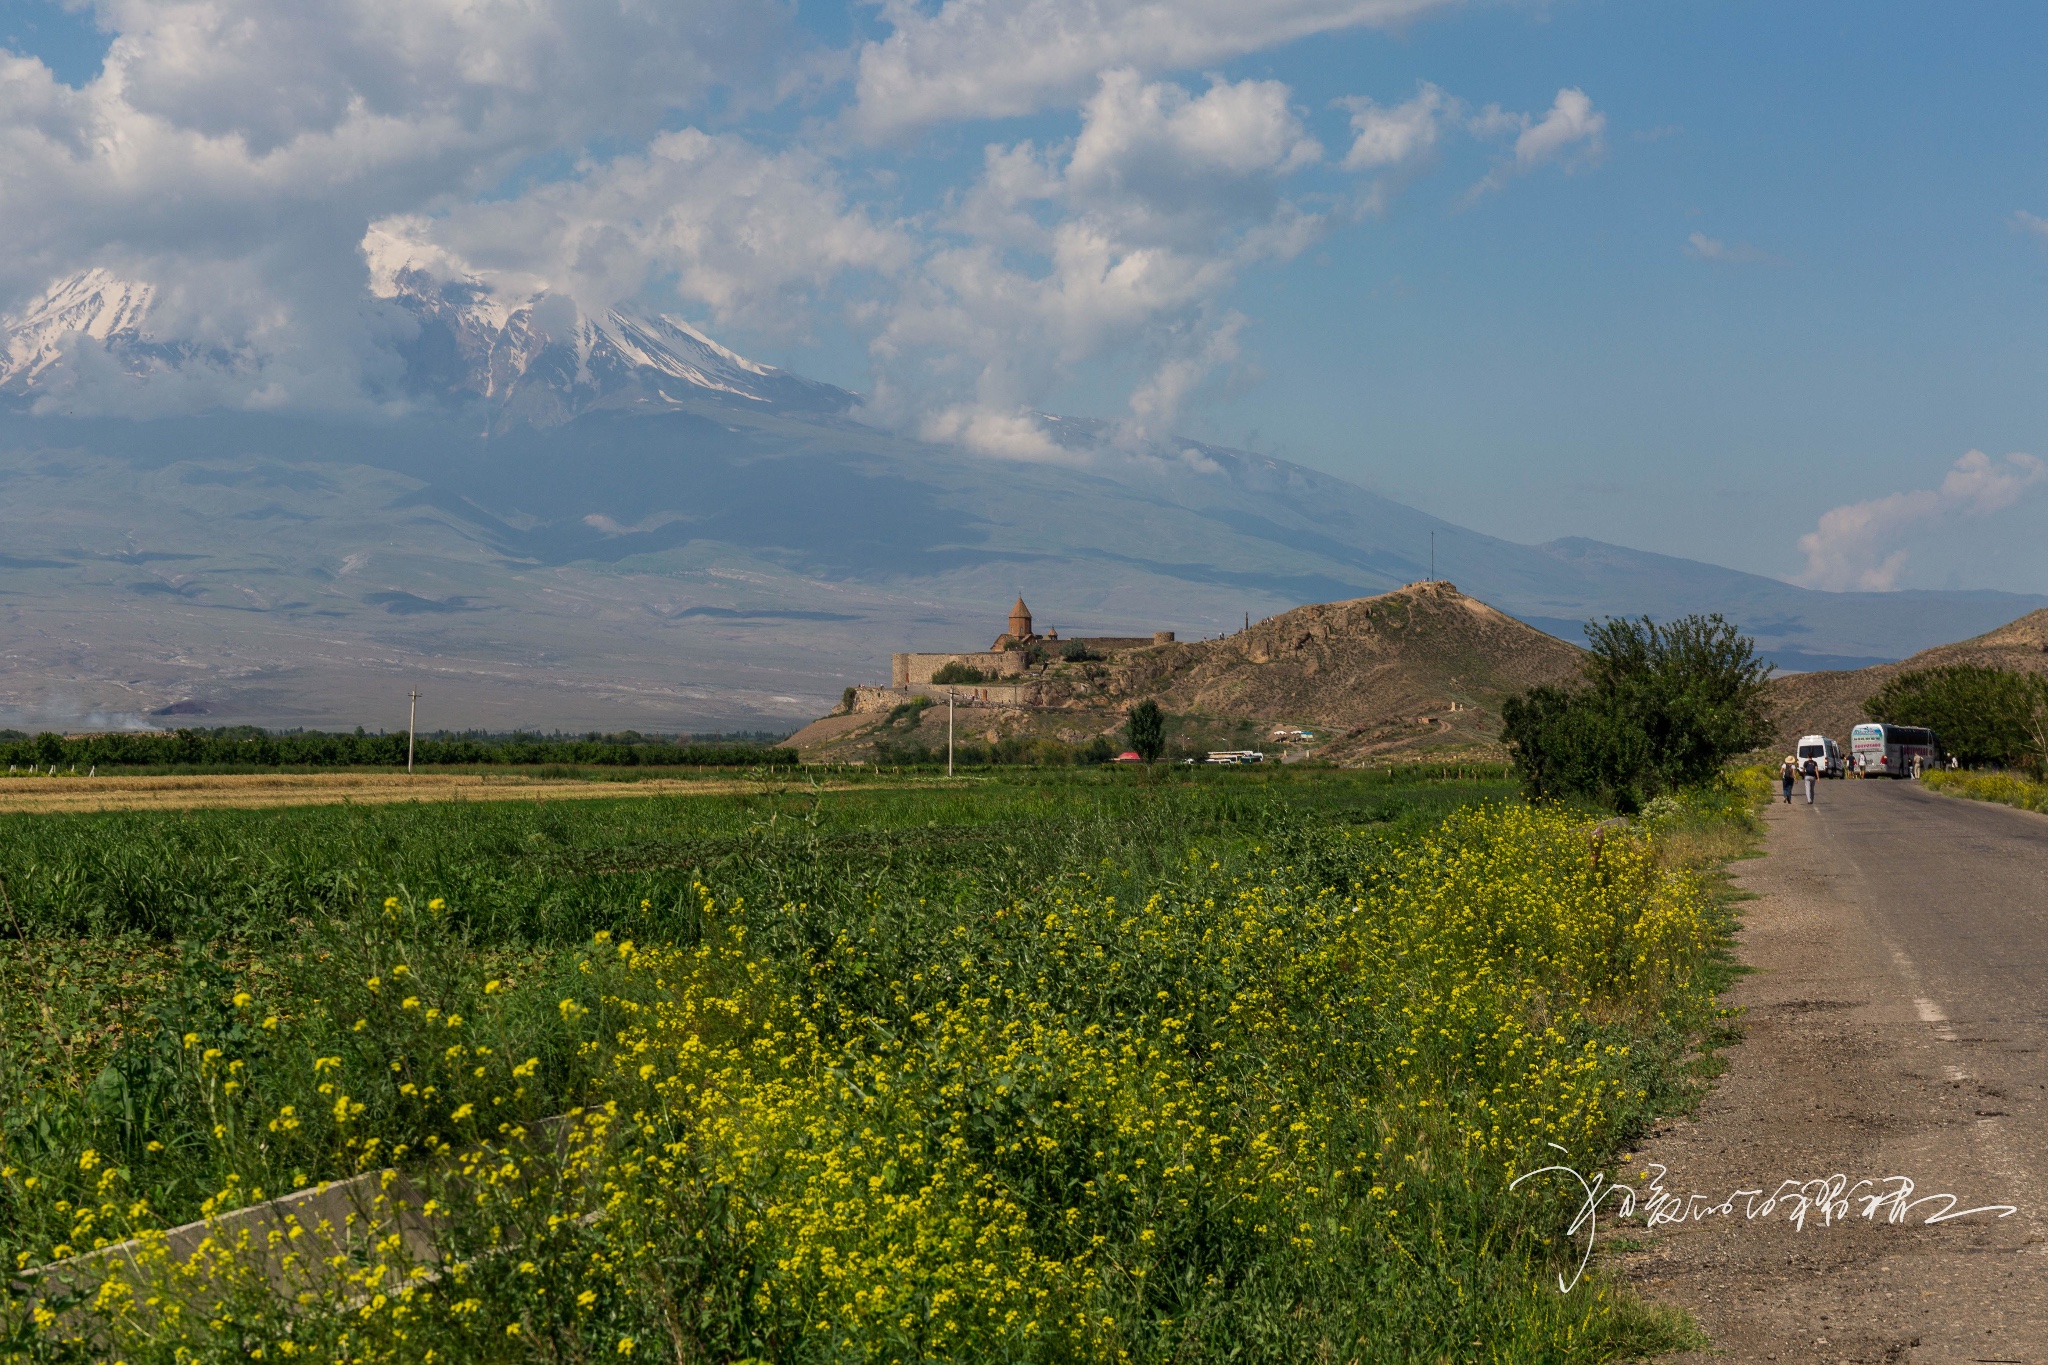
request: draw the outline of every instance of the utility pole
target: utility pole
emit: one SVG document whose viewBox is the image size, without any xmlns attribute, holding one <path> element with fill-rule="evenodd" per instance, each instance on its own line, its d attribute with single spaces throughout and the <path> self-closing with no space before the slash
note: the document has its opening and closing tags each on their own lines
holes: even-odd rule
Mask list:
<svg viewBox="0 0 2048 1365">
<path fill-rule="evenodd" d="M 1435 531 L 1431 530 L 1430 535 L 1430 579 L 1433 583 L 1436 579 Z"/>
<path fill-rule="evenodd" d="M 954 776 L 954 707 L 955 691 L 949 687 L 948 696 L 948 778 Z"/>
<path fill-rule="evenodd" d="M 410 693 L 410 702 L 408 732 L 408 760 L 407 769 L 409 775 L 414 772 L 414 753 L 417 701 L 420 695 L 415 687 Z"/>
</svg>

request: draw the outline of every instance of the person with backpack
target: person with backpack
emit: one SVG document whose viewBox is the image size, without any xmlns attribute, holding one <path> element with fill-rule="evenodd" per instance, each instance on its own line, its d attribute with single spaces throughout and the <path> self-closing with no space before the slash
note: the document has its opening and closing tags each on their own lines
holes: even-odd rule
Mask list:
<svg viewBox="0 0 2048 1365">
<path fill-rule="evenodd" d="M 1810 806 L 1814 804 L 1815 788 L 1818 773 L 1816 761 L 1808 757 L 1800 767 L 1803 774 L 1806 803 Z"/>
<path fill-rule="evenodd" d="M 1786 804 L 1791 804 L 1794 784 L 1795 765 L 1792 756 L 1787 756 L 1782 763 L 1780 776 L 1783 799 Z"/>
</svg>

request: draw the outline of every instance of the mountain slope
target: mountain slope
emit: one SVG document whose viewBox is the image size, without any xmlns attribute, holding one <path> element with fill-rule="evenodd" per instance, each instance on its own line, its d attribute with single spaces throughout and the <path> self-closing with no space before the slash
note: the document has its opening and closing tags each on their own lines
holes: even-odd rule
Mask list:
<svg viewBox="0 0 2048 1365">
<path fill-rule="evenodd" d="M 1773 701 L 1778 710 L 1780 748 L 1811 732 L 1832 735 L 1845 744 L 1851 727 L 1868 719 L 1862 708 L 1864 701 L 1877 692 L 1887 680 L 1905 672 L 1963 664 L 2048 674 L 2048 609 L 2043 609 L 1973 638 L 1927 649 L 1901 661 L 1850 671 L 1821 671 L 1774 680 Z"/>
<path fill-rule="evenodd" d="M 499 297 L 473 280 L 435 276 L 402 257 L 380 261 L 365 308 L 385 309 L 405 388 L 375 421 L 230 411 L 141 421 L 29 415 L 29 404 L 60 386 L 70 358 L 99 347 L 122 370 L 240 363 L 149 332 L 149 292 L 101 273 L 59 286 L 9 332 L 0 460 L 0 720 L 140 715 L 186 701 L 215 719 L 346 725 L 381 713 L 398 677 L 432 676 L 455 704 L 507 724 L 725 728 L 814 715 L 847 684 L 882 681 L 892 650 L 980 647 L 1020 590 L 1066 633 L 1215 635 L 1298 606 L 1378 595 L 1426 577 L 1433 532 L 1445 574 L 1498 609 L 1572 640 L 1588 616 L 1723 609 L 1785 667 L 1892 658 L 2048 605 L 2048 599 L 2001 594 L 1822 594 L 1731 570 L 1579 540 L 1532 547 L 1474 533 L 1302 465 L 1191 441 L 1135 443 L 1100 421 L 1038 418 L 1051 459 L 1004 460 L 863 425 L 855 395 L 747 360 L 676 320 L 583 310 L 557 294 Z"/>
</svg>

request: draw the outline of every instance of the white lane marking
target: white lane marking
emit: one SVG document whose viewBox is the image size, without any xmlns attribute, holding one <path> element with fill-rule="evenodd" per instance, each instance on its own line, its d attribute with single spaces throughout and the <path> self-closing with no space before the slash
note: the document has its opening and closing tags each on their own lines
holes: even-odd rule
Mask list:
<svg viewBox="0 0 2048 1365">
<path fill-rule="evenodd" d="M 1921 1021 L 1931 1026 L 1932 1030 L 1938 1039 L 1948 1042 L 1954 1042 L 1957 1035 L 1949 1023 L 1945 1012 L 1933 1001 L 1925 997 L 1915 997 L 1914 1003 Z"/>
</svg>

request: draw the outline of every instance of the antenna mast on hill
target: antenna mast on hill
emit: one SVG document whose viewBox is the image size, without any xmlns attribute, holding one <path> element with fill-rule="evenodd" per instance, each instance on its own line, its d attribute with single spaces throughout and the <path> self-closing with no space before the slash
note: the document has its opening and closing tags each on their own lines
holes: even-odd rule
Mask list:
<svg viewBox="0 0 2048 1365">
<path fill-rule="evenodd" d="M 1436 575 L 1435 533 L 1432 529 L 1430 533 L 1430 581 L 1435 583 Z"/>
<path fill-rule="evenodd" d="M 408 731 L 408 760 L 407 769 L 409 775 L 414 772 L 414 738 L 415 734 L 417 701 L 420 695 L 415 687 L 409 694 L 410 700 Z"/>
</svg>

